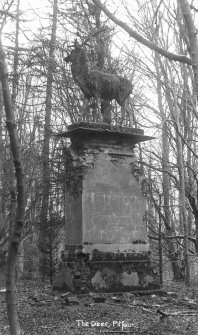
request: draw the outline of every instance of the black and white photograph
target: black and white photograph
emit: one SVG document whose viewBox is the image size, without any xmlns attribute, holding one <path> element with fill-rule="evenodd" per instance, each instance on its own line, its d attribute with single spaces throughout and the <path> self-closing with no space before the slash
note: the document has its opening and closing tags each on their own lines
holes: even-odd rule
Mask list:
<svg viewBox="0 0 198 335">
<path fill-rule="evenodd" d="M 157 335 L 198 335 L 198 47 L 198 0 L 0 0 L 0 335 L 106 335 L 110 334 Z"/>
</svg>

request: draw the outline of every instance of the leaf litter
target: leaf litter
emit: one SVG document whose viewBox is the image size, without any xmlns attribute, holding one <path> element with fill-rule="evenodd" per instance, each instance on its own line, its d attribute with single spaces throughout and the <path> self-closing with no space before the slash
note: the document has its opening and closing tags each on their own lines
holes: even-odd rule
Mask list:
<svg viewBox="0 0 198 335">
<path fill-rule="evenodd" d="M 181 289 L 183 284 L 174 285 L 172 292 L 165 292 L 161 295 L 154 294 L 150 295 L 138 296 L 131 293 L 95 293 L 76 295 L 69 292 L 64 293 L 54 292 L 50 285 L 44 284 L 35 280 L 21 280 L 17 284 L 18 310 L 21 328 L 23 335 L 79 335 L 113 334 L 156 335 L 178 335 L 182 334 L 187 335 L 193 335 L 198 334 L 198 301 L 195 294 L 192 298 L 193 289 L 189 292 Z M 5 290 L 0 293 L 0 335 L 9 335 L 9 330 L 6 307 L 5 294 Z"/>
</svg>

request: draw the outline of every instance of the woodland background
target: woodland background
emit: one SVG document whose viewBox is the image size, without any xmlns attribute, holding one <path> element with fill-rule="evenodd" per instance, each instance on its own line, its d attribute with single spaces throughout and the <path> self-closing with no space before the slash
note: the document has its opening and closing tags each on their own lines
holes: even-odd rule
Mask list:
<svg viewBox="0 0 198 335">
<path fill-rule="evenodd" d="M 17 276 L 28 278 L 36 277 L 43 278 L 49 277 L 52 282 L 64 243 L 64 152 L 62 148 L 69 143 L 55 135 L 66 130 L 68 125 L 80 121 L 93 121 L 94 115 L 86 108 L 83 95 L 72 78 L 70 66 L 62 60 L 70 52 L 75 39 L 82 43 L 86 41 L 85 47 L 87 52 L 90 68 L 99 68 L 104 71 L 121 75 L 131 80 L 134 88 L 128 103 L 129 114 L 125 115 L 123 125 L 144 129 L 146 135 L 153 136 L 157 139 L 137 146 L 136 151 L 138 163 L 145 176 L 143 187 L 147 207 L 146 220 L 154 260 L 159 271 L 161 280 L 171 278 L 176 280 L 185 279 L 187 284 L 197 276 L 198 227 L 198 134 L 197 90 L 191 63 L 192 48 L 180 6 L 182 1 L 163 0 L 106 1 L 105 5 L 124 25 L 119 22 L 114 22 L 97 7 L 97 1 L 85 0 L 76 0 L 68 1 L 56 0 L 33 4 L 24 0 L 1 0 L 0 20 L 2 41 L 9 74 L 9 84 L 25 178 L 25 222 L 17 265 Z M 8 240 L 14 227 L 17 195 L 15 175 L 5 115 L 2 90 L 0 90 L 0 268 L 5 268 Z M 122 118 L 120 108 L 116 103 L 112 103 L 112 124 L 119 125 Z M 191 18 L 198 28 L 198 7 L 191 1 Z"/>
</svg>

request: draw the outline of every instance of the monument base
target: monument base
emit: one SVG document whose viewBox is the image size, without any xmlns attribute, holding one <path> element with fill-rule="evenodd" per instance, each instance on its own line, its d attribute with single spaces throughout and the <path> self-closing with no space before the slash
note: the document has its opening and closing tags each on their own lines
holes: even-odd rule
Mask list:
<svg viewBox="0 0 198 335">
<path fill-rule="evenodd" d="M 129 253 L 131 252 L 100 251 L 97 249 L 93 249 L 91 253 L 86 252 L 87 246 L 78 245 L 74 246 L 69 245 L 65 247 L 63 259 L 65 266 L 71 271 L 72 281 L 72 285 L 75 292 L 80 293 L 84 293 L 92 291 L 95 292 L 118 292 L 150 290 L 159 289 L 158 275 L 154 273 L 150 257 L 151 256 L 149 251 L 141 252 L 142 253 L 137 252 Z M 105 250 L 107 246 L 103 245 Z M 110 248 L 114 249 L 112 244 Z"/>
</svg>

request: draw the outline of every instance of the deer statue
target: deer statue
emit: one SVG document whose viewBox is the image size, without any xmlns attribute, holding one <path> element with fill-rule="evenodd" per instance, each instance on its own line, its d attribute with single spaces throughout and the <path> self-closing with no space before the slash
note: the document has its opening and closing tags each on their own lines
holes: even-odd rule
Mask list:
<svg viewBox="0 0 198 335">
<path fill-rule="evenodd" d="M 71 62 L 71 70 L 74 80 L 80 88 L 88 102 L 91 98 L 95 98 L 99 101 L 111 101 L 115 99 L 121 107 L 121 111 L 124 112 L 126 100 L 132 92 L 132 86 L 131 82 L 127 79 L 120 76 L 114 74 L 106 73 L 100 70 L 93 70 L 89 69 L 88 65 L 86 52 L 84 48 L 75 39 L 74 47 L 69 55 L 63 59 L 68 63 Z M 101 119 L 102 121 L 102 117 L 100 114 Z"/>
</svg>

